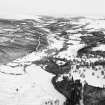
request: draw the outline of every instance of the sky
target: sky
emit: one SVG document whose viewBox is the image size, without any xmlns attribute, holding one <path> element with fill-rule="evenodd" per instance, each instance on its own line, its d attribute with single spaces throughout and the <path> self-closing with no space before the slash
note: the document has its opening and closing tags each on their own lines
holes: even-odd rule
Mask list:
<svg viewBox="0 0 105 105">
<path fill-rule="evenodd" d="M 84 16 L 88 15 L 93 16 L 105 15 L 105 0 L 0 0 L 0 17 L 12 17 L 19 16 L 19 15 L 24 17 L 25 16 L 43 15 L 47 15 L 60 16 L 68 16 L 75 15 Z"/>
</svg>

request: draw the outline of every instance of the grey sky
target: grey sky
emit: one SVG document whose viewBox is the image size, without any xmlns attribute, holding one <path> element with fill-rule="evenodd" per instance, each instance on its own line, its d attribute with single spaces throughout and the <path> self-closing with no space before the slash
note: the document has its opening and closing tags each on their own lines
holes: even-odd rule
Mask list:
<svg viewBox="0 0 105 105">
<path fill-rule="evenodd" d="M 38 15 L 36 14 L 41 15 L 72 15 L 70 14 L 75 15 L 104 15 L 105 13 L 105 0 L 0 0 L 0 14 L 1 18 L 3 16 L 9 17 L 17 15 Z"/>
</svg>

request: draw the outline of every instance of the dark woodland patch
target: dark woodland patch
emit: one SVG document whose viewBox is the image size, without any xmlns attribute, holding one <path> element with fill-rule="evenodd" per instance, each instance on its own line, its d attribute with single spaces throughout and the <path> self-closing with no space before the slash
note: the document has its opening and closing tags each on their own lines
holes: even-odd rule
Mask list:
<svg viewBox="0 0 105 105">
<path fill-rule="evenodd" d="M 55 58 L 51 58 L 53 57 L 49 58 L 51 57 L 47 58 L 37 61 L 33 62 L 34 64 L 38 65 L 42 65 L 42 67 L 45 66 L 45 69 L 43 69 L 50 73 L 52 73 L 56 75 L 63 74 L 64 73 L 68 73 L 69 72 L 71 68 L 70 61 L 65 61 L 65 59 Z M 61 65 L 59 65 L 55 62 L 58 60 L 60 60 L 65 62 L 65 64 Z"/>
<path fill-rule="evenodd" d="M 79 104 L 77 105 L 81 104 L 79 102 L 81 98 L 81 93 L 82 85 L 79 80 L 74 81 L 73 79 L 71 80 L 70 81 L 67 77 L 63 77 L 63 80 L 61 81 L 56 82 L 56 81 L 58 77 L 56 75 L 54 78 L 53 76 L 52 82 L 56 90 L 57 90 L 64 95 L 67 99 L 65 103 L 65 105 L 75 105 Z"/>
<path fill-rule="evenodd" d="M 105 103 L 105 89 L 103 88 L 95 87 L 85 84 L 84 89 L 83 97 L 84 103 L 84 105 L 104 105 Z"/>
</svg>

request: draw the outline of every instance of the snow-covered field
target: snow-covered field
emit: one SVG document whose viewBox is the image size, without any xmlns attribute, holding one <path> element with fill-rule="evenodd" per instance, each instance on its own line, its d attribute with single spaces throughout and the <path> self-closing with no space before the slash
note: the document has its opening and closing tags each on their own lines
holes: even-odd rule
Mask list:
<svg viewBox="0 0 105 105">
<path fill-rule="evenodd" d="M 0 105 L 5 105 L 3 104 L 12 105 L 45 105 L 45 102 L 53 102 L 54 105 L 59 105 L 56 102 L 57 100 L 59 104 L 60 105 L 62 105 L 65 100 L 64 96 L 60 94 L 60 93 L 56 91 L 51 83 L 51 79 L 53 76 L 52 74 L 48 73 L 40 68 L 40 67 L 33 65 L 26 67 L 26 71 L 27 73 L 23 75 L 13 75 L 0 73 Z M 10 70 L 7 67 L 8 71 Z M 18 67 L 17 70 L 18 72 Z"/>
</svg>

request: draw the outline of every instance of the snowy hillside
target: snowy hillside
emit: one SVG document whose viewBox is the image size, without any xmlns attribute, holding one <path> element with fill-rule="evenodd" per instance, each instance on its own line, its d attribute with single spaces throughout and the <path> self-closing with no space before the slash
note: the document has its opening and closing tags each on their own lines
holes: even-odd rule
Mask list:
<svg viewBox="0 0 105 105">
<path fill-rule="evenodd" d="M 103 17 L 98 18 L 92 17 L 71 17 L 67 18 L 61 17 L 61 18 L 46 16 L 39 16 L 28 19 L 30 18 L 24 19 L 0 19 L 0 105 L 81 105 L 100 105 L 100 100 L 105 98 L 105 93 L 102 97 L 98 97 L 99 101 L 97 103 L 93 96 L 89 104 L 85 97 L 92 97 L 87 95 L 89 91 L 87 87 L 90 86 L 89 88 L 96 92 L 96 97 L 97 93 L 96 88 L 104 92 L 105 84 L 105 25 L 105 18 Z M 102 100 L 103 103 L 101 105 L 104 105 L 105 101 Z"/>
</svg>

